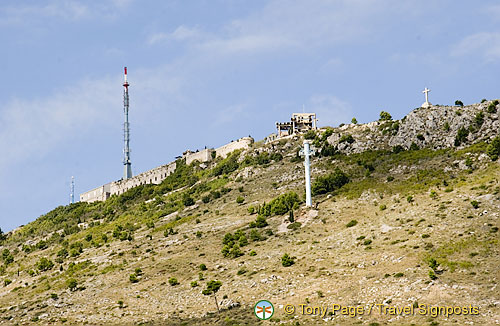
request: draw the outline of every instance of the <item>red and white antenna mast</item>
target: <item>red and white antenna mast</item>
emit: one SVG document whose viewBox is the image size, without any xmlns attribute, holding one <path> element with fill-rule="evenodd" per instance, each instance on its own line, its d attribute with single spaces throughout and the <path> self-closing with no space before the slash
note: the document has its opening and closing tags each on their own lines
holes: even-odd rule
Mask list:
<svg viewBox="0 0 500 326">
<path fill-rule="evenodd" d="M 124 113 L 125 117 L 124 128 L 124 158 L 123 162 L 124 166 L 124 172 L 123 179 L 128 179 L 132 177 L 131 161 L 130 156 L 130 139 L 129 116 L 129 97 L 128 90 L 129 84 L 127 80 L 127 67 L 124 67 L 124 81 L 123 85 L 124 89 L 124 94 L 123 98 L 124 102 Z"/>
</svg>

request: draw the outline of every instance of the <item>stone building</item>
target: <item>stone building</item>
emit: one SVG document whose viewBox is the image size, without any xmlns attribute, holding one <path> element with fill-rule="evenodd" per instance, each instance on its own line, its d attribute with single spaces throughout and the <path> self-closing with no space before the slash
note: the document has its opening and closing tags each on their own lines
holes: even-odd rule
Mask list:
<svg viewBox="0 0 500 326">
<path fill-rule="evenodd" d="M 276 121 L 277 134 L 277 138 L 279 138 L 298 133 L 306 132 L 310 130 L 317 130 L 317 120 L 316 113 L 293 113 L 290 121 L 281 123 Z"/>
</svg>

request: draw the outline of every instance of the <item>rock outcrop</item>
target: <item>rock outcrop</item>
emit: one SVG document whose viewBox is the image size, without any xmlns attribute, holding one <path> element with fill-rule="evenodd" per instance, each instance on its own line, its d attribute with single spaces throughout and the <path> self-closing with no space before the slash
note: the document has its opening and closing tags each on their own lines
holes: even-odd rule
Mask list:
<svg viewBox="0 0 500 326">
<path fill-rule="evenodd" d="M 416 108 L 401 120 L 377 121 L 364 124 L 350 124 L 335 128 L 334 133 L 328 138 L 328 142 L 344 153 L 357 153 L 369 150 L 391 149 L 398 145 L 405 149 L 409 149 L 413 143 L 420 148 L 431 148 L 436 149 L 452 147 L 461 147 L 483 140 L 488 141 L 499 135 L 500 125 L 498 118 L 498 111 L 500 107 L 497 101 L 487 101 L 482 103 L 465 106 L 431 106 L 427 108 Z"/>
</svg>

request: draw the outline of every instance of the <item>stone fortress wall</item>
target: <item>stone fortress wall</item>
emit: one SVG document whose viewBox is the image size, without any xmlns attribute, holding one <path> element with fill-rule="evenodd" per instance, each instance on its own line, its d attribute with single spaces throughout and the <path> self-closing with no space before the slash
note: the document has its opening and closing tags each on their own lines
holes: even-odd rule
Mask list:
<svg viewBox="0 0 500 326">
<path fill-rule="evenodd" d="M 119 195 L 130 189 L 140 185 L 149 184 L 160 184 L 166 177 L 174 172 L 176 168 L 176 161 L 167 164 L 142 173 L 129 179 L 121 180 L 109 183 L 81 194 L 80 199 L 81 202 L 87 202 L 104 201 L 114 194 Z M 205 149 L 196 152 L 186 151 L 182 157 L 188 165 L 195 161 L 203 163 L 212 161 L 214 152 L 216 157 L 225 158 L 230 153 L 238 149 L 244 149 L 249 147 L 255 140 L 250 137 L 243 137 L 215 149 Z"/>
</svg>

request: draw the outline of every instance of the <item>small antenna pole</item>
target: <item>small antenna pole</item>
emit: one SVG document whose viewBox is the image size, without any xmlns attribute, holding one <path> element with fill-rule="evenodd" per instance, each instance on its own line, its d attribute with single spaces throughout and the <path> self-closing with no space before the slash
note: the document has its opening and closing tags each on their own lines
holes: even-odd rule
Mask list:
<svg viewBox="0 0 500 326">
<path fill-rule="evenodd" d="M 74 180 L 74 176 L 71 177 L 70 195 L 70 204 L 73 204 L 74 202 L 74 188 L 75 184 Z"/>
</svg>

